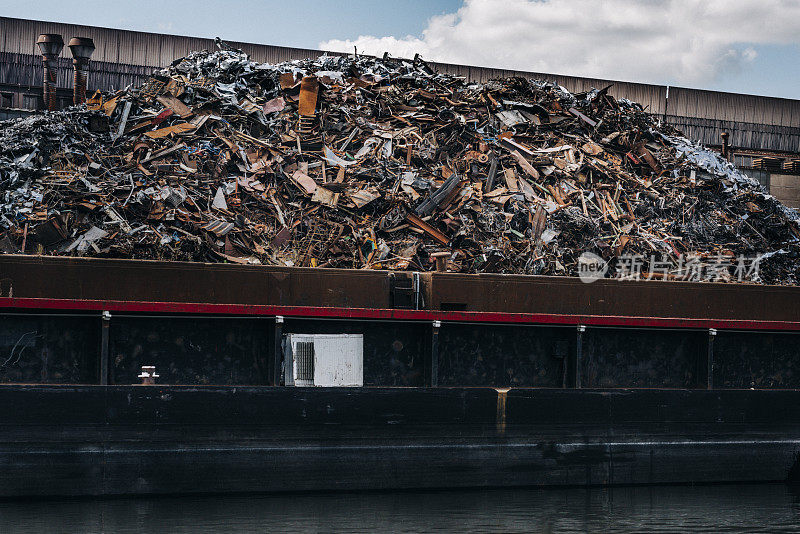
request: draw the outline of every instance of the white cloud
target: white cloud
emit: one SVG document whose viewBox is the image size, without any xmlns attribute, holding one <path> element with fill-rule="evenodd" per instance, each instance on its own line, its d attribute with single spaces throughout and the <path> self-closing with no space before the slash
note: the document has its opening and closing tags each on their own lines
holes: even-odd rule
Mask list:
<svg viewBox="0 0 800 534">
<path fill-rule="evenodd" d="M 648 82 L 675 80 L 681 83 L 704 83 L 716 80 L 723 73 L 736 71 L 756 59 L 756 45 L 799 43 L 800 0 L 552 0 L 466 0 L 458 12 L 431 18 L 421 37 L 363 36 L 350 40 L 328 40 L 318 45 L 325 50 L 352 52 L 355 45 L 361 53 L 381 55 L 386 51 L 397 57 L 411 57 L 418 52 L 428 60 L 523 70 Z"/>
</svg>

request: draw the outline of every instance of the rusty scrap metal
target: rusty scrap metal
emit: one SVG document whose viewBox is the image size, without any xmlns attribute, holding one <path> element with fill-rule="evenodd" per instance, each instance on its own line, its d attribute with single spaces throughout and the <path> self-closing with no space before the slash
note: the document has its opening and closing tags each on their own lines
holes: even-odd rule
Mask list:
<svg viewBox="0 0 800 534">
<path fill-rule="evenodd" d="M 624 253 L 642 256 L 648 264 L 680 262 L 682 256 L 731 258 L 740 255 L 763 256 L 762 283 L 798 283 L 798 214 L 785 207 L 727 161 L 688 140 L 635 103 L 608 95 L 608 88 L 573 95 L 553 83 L 514 78 L 467 84 L 463 79 L 435 72 L 419 58 L 328 57 L 272 65 L 253 62 L 242 52 L 223 46 L 215 52 L 195 52 L 159 71 L 141 87 L 91 97 L 87 106 L 0 123 L 0 240 L 3 252 L 368 269 L 576 275 L 581 254 L 591 252 L 611 264 Z M 668 268 L 659 279 L 674 279 Z"/>
</svg>

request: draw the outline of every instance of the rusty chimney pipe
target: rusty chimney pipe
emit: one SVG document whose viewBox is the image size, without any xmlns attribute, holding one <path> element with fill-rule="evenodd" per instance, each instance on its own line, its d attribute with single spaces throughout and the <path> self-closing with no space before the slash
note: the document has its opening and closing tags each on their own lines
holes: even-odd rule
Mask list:
<svg viewBox="0 0 800 534">
<path fill-rule="evenodd" d="M 56 61 L 63 48 L 64 43 L 62 37 L 58 34 L 40 34 L 36 42 L 41 52 L 42 56 L 44 71 L 43 87 L 45 105 L 49 111 L 56 111 Z"/>
<path fill-rule="evenodd" d="M 73 87 L 73 104 L 77 105 L 85 102 L 86 98 L 86 75 L 85 68 L 95 48 L 92 38 L 78 37 L 73 37 L 68 44 L 73 56 L 73 66 L 74 70 Z"/>
<path fill-rule="evenodd" d="M 729 160 L 729 150 L 730 152 L 729 143 L 729 132 L 721 132 L 722 144 L 722 155 L 724 159 Z"/>
</svg>

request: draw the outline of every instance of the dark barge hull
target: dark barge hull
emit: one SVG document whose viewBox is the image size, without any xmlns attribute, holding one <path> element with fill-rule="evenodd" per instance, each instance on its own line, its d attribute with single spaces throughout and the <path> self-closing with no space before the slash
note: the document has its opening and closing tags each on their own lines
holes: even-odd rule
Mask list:
<svg viewBox="0 0 800 534">
<path fill-rule="evenodd" d="M 800 452 L 800 393 L 787 391 L 575 391 L 512 389 L 505 393 L 483 388 L 402 389 L 367 388 L 350 390 L 311 388 L 76 387 L 0 387 L 2 427 L 0 490 L 1 496 L 336 490 L 403 488 L 692 483 L 787 480 Z"/>
<path fill-rule="evenodd" d="M 28 374 L 21 380 L 0 365 L 0 466 L 0 496 L 286 491 L 348 489 L 744 482 L 800 480 L 800 294 L 799 288 L 602 280 L 589 285 L 567 278 L 422 273 L 418 302 L 412 307 L 397 273 L 9 256 L 0 254 L 0 346 L 17 347 L 28 331 L 37 332 L 25 341 Z M 290 333 L 364 332 L 364 388 L 293 388 L 280 386 L 280 335 Z M 131 386 L 135 370 L 142 364 L 156 364 L 165 382 L 185 385 Z M 215 350 L 223 351 L 236 372 L 216 368 Z M 203 364 L 195 346 L 217 346 Z M 232 343 L 255 349 L 236 356 L 226 352 Z M 171 375 L 188 366 L 192 374 Z"/>
</svg>

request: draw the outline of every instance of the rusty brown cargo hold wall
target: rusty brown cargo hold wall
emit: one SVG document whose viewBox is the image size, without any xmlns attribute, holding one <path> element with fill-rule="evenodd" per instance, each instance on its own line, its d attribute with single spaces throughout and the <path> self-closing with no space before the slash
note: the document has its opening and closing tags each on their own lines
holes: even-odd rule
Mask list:
<svg viewBox="0 0 800 534">
<path fill-rule="evenodd" d="M 277 305 L 361 308 L 390 308 L 388 274 L 370 271 L 277 267 L 128 260 L 88 260 L 73 258 L 0 256 L 0 285 L 3 296 L 58 299 L 102 300 L 261 305 Z"/>
<path fill-rule="evenodd" d="M 97 301 L 164 302 L 242 305 L 392 309 L 390 272 L 382 271 L 301 268 L 34 256 L 0 255 L 0 298 L 12 296 L 16 299 L 67 299 Z M 800 287 L 678 282 L 600 280 L 587 285 L 577 278 L 536 276 L 421 273 L 424 309 L 432 311 L 631 317 L 800 322 Z"/>
<path fill-rule="evenodd" d="M 434 273 L 432 277 L 432 292 L 428 300 L 432 309 L 496 312 L 541 313 L 565 315 L 652 317 L 702 319 L 721 319 L 779 321 L 800 321 L 800 287 L 707 283 L 640 281 L 604 279 L 586 285 L 579 278 L 482 274 L 468 275 Z"/>
</svg>

